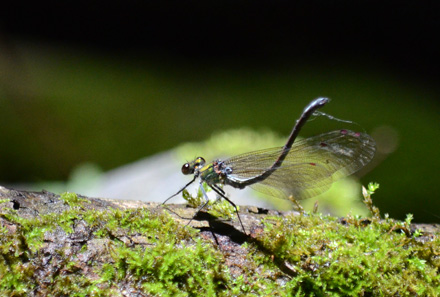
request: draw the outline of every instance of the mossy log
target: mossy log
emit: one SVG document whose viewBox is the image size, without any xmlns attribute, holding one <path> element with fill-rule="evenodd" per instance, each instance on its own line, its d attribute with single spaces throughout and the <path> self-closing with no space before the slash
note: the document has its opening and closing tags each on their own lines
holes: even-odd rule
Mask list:
<svg viewBox="0 0 440 297">
<path fill-rule="evenodd" d="M 0 296 L 266 296 L 440 296 L 440 250 L 439 229 L 438 225 L 417 225 L 390 219 L 361 218 L 349 216 L 341 219 L 317 214 L 300 214 L 296 212 L 280 212 L 249 207 L 240 207 L 240 216 L 245 232 L 236 217 L 231 220 L 220 219 L 209 212 L 199 212 L 195 217 L 196 209 L 181 205 L 168 205 L 164 207 L 155 203 L 91 198 L 69 193 L 58 195 L 48 192 L 27 192 L 0 187 Z"/>
</svg>

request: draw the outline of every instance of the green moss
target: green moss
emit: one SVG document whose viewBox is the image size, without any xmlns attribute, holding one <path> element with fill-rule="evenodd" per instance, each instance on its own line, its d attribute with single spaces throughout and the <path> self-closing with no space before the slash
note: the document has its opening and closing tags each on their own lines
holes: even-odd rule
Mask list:
<svg viewBox="0 0 440 297">
<path fill-rule="evenodd" d="M 22 219 L 13 209 L 2 208 L 2 218 L 19 226 L 16 232 L 10 233 L 5 227 L 1 228 L 0 251 L 0 295 L 5 294 L 25 295 L 42 285 L 41 279 L 34 277 L 43 256 L 38 250 L 44 244 L 43 240 L 46 232 L 51 232 L 58 226 L 68 235 L 75 232 L 74 226 L 81 221 L 86 222 L 96 238 L 108 237 L 113 238 L 107 245 L 110 263 L 91 263 L 94 270 L 99 276 L 97 280 L 89 279 L 82 274 L 81 264 L 77 257 L 70 255 L 63 249 L 55 251 L 54 260 L 58 261 L 48 284 L 44 284 L 46 294 L 78 296 L 97 296 L 120 295 L 113 286 L 113 283 L 130 279 L 130 285 L 135 286 L 142 284 L 137 289 L 154 294 L 196 295 L 201 292 L 211 295 L 220 288 L 225 288 L 228 277 L 227 270 L 218 259 L 221 255 L 211 249 L 209 244 L 199 239 L 192 239 L 195 235 L 195 230 L 177 225 L 167 214 L 155 215 L 144 209 L 127 210 L 111 209 L 105 211 L 85 210 L 78 207 L 83 201 L 70 193 L 60 198 L 71 207 L 60 215 L 56 214 L 45 215 L 37 219 Z M 128 236 L 142 236 L 142 244 L 127 244 L 122 241 Z M 79 252 L 85 252 L 89 249 L 85 244 Z"/>
<path fill-rule="evenodd" d="M 209 200 L 206 205 L 206 200 L 200 187 L 196 195 L 192 196 L 186 189 L 182 191 L 182 197 L 187 201 L 188 205 L 194 208 L 198 208 L 204 206 L 204 211 L 206 211 L 212 215 L 219 218 L 228 219 L 232 219 L 236 213 L 235 208 L 229 202 L 224 199 L 216 200 Z M 211 189 L 205 182 L 202 186 L 203 186 L 206 193 L 211 191 Z M 237 204 L 237 209 L 240 209 Z"/>
<path fill-rule="evenodd" d="M 67 192 L 60 194 L 60 199 L 70 206 L 71 207 L 81 207 L 83 203 L 88 203 L 89 201 L 89 200 L 82 198 L 78 197 L 78 195 L 74 193 Z"/>
<path fill-rule="evenodd" d="M 395 296 L 440 296 L 440 239 L 436 233 L 427 239 L 422 231 L 411 232 L 411 216 L 402 222 L 387 218 L 380 220 L 377 216 L 369 219 L 351 216 L 342 219 L 314 214 L 267 217 L 263 222 L 263 229 L 245 243 L 235 245 L 236 250 L 222 252 L 210 241 L 204 240 L 197 236 L 197 230 L 180 225 L 165 212 L 154 213 L 146 209 L 133 209 L 129 210 L 113 209 L 100 210 L 87 208 L 85 202 L 70 194 L 61 198 L 69 207 L 60 214 L 52 213 L 41 215 L 37 219 L 20 217 L 15 210 L 6 207 L 0 208 L 0 220 L 14 224 L 18 229 L 11 231 L 6 224 L 0 225 L 0 296 L 27 296 L 34 292 L 55 296 L 122 296 L 122 288 L 149 295 L 172 296 Z M 72 246 L 60 246 L 47 257 L 44 250 L 50 242 L 50 234 L 61 236 L 80 236 L 79 227 L 82 223 L 87 229 L 87 238 L 75 253 L 71 252 Z M 94 253 L 86 262 L 93 273 L 84 273 L 84 262 L 80 261 L 89 253 Z M 229 262 L 241 254 L 243 258 L 241 262 L 231 266 Z M 49 271 L 40 271 L 49 266 Z"/>
<path fill-rule="evenodd" d="M 418 240 L 421 231 L 410 233 L 411 214 L 403 223 L 390 219 L 380 220 L 377 209 L 373 208 L 370 200 L 370 208 L 374 216 L 373 219 L 368 220 L 358 217 L 348 217 L 342 221 L 331 217 L 309 214 L 305 216 L 274 217 L 265 221 L 265 229 L 258 241 L 261 245 L 253 251 L 255 255 L 260 255 L 260 261 L 272 266 L 272 259 L 261 255 L 259 250 L 263 249 L 268 253 L 276 257 L 277 261 L 289 266 L 293 276 L 287 284 L 285 293 L 295 296 L 440 296 L 440 262 L 438 255 L 440 240 L 437 235 L 426 242 Z M 371 199 L 371 195 L 379 186 L 369 184 L 369 190 L 364 189 L 365 200 Z"/>
</svg>

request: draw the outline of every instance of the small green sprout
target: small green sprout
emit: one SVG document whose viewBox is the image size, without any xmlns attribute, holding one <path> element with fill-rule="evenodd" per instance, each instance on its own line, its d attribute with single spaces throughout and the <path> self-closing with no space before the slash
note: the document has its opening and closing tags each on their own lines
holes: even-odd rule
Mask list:
<svg viewBox="0 0 440 297">
<path fill-rule="evenodd" d="M 212 202 L 212 206 L 210 210 L 209 209 L 209 213 L 217 217 L 220 217 L 226 219 L 231 219 L 235 213 L 235 208 L 227 201 L 223 199 L 220 199 L 220 201 L 216 200 L 217 201 Z M 237 206 L 237 210 L 239 210 L 239 206 Z"/>
<path fill-rule="evenodd" d="M 413 214 L 409 213 L 409 215 L 408 213 L 405 220 L 405 224 L 409 227 L 414 217 L 413 218 Z"/>
<path fill-rule="evenodd" d="M 422 231 L 420 229 L 416 229 L 413 234 L 413 237 L 416 238 L 421 236 L 422 235 Z"/>
<path fill-rule="evenodd" d="M 235 212 L 235 208 L 227 201 L 223 199 L 219 199 L 215 200 L 210 200 L 206 206 L 207 211 L 214 216 L 219 217 L 226 219 L 230 219 Z M 190 206 L 194 208 L 198 208 L 205 204 L 206 202 L 202 189 L 199 188 L 196 196 L 192 196 L 186 189 L 182 191 L 182 196 L 187 202 Z M 211 191 L 210 187 L 205 183 L 202 184 L 205 193 Z M 238 205 L 236 209 L 239 209 Z"/>
<path fill-rule="evenodd" d="M 378 188 L 379 190 L 379 184 L 375 182 L 370 182 L 368 185 L 368 190 L 370 194 L 370 195 L 374 194 L 374 193 Z"/>
<path fill-rule="evenodd" d="M 190 206 L 190 207 L 197 208 L 203 205 L 206 201 L 203 192 L 201 188 L 199 188 L 197 192 L 196 196 L 192 196 L 185 188 L 182 192 L 182 196 L 187 202 Z M 205 183 L 203 183 L 202 186 L 204 190 L 206 193 L 210 191 L 210 187 Z"/>
<path fill-rule="evenodd" d="M 362 193 L 364 198 L 363 202 L 369 209 L 372 215 L 373 219 L 380 220 L 380 213 L 378 208 L 373 205 L 373 202 L 371 197 L 379 187 L 379 184 L 370 182 L 367 187 L 366 189 L 363 185 L 362 188 Z"/>
<path fill-rule="evenodd" d="M 82 203 L 89 203 L 90 201 L 86 199 L 81 198 L 80 199 L 76 193 L 65 192 L 60 195 L 60 199 L 73 208 L 76 207 L 81 207 Z"/>
</svg>

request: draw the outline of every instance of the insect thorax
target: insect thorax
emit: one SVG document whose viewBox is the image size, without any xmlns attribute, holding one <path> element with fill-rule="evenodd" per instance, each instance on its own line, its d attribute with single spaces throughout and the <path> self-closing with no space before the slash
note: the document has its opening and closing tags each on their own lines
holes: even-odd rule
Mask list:
<svg viewBox="0 0 440 297">
<path fill-rule="evenodd" d="M 221 160 L 217 160 L 212 163 L 206 166 L 200 170 L 200 177 L 201 179 L 209 184 L 225 184 L 228 174 L 232 173 L 232 169 L 228 166 L 222 161 Z"/>
</svg>

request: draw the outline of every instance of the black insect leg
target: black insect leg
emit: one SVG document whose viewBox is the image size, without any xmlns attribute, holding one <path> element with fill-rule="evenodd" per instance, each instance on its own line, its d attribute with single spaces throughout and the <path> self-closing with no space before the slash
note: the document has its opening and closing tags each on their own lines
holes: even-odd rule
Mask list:
<svg viewBox="0 0 440 297">
<path fill-rule="evenodd" d="M 191 184 L 195 181 L 196 177 L 195 175 L 194 178 L 176 193 L 165 200 L 162 204 L 163 205 L 169 200 L 174 197 L 180 193 L 185 189 Z"/>
<path fill-rule="evenodd" d="M 228 198 L 226 196 L 224 191 L 216 185 L 212 185 L 211 187 L 217 194 L 223 198 L 235 208 L 235 211 L 239 220 L 239 221 L 244 233 L 246 234 L 246 232 L 244 226 L 242 222 L 239 214 L 238 209 L 235 203 L 234 203 Z"/>
</svg>

